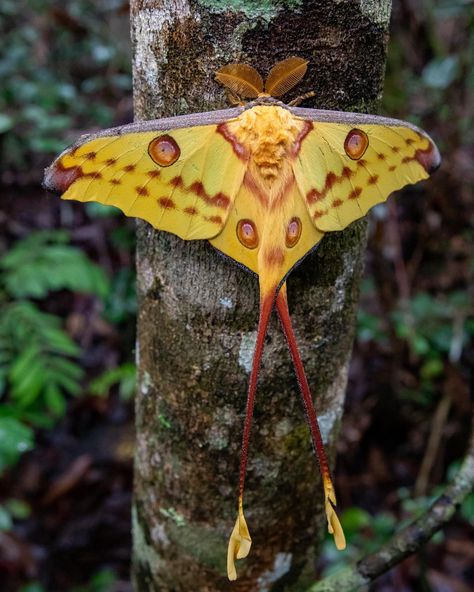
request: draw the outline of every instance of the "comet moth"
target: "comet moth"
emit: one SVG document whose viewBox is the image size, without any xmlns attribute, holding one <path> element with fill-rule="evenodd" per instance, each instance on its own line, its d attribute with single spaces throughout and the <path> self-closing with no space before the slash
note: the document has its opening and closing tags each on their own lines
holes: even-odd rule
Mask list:
<svg viewBox="0 0 474 592">
<path fill-rule="evenodd" d="M 186 240 L 207 240 L 217 249 L 258 275 L 260 290 L 260 317 L 249 385 L 242 446 L 237 517 L 228 545 L 227 569 L 229 580 L 237 579 L 234 561 L 249 555 L 251 539 L 243 511 L 243 500 L 248 448 L 258 374 L 269 317 L 275 306 L 290 349 L 322 478 L 328 527 L 338 549 L 345 548 L 345 538 L 335 510 L 336 499 L 312 398 L 292 327 L 287 304 L 286 279 L 293 267 L 321 242 L 326 232 L 342 230 L 396 190 L 426 178 L 441 164 L 437 147 L 427 134 L 410 123 L 377 116 L 297 107 L 298 99 L 287 105 L 277 99 L 296 85 L 305 74 L 308 61 L 294 57 L 275 64 L 264 83 L 258 72 L 248 65 L 232 64 L 219 69 L 215 77 L 230 92 L 234 108 L 130 124 L 83 136 L 60 155 L 45 172 L 44 186 L 67 200 L 94 201 L 118 207 L 128 216 L 141 218 L 160 230 L 171 232 Z"/>
</svg>

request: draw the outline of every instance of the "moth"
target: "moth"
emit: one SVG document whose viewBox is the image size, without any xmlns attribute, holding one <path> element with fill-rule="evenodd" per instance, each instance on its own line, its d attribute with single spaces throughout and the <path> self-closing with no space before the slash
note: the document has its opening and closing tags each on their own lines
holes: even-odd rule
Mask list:
<svg viewBox="0 0 474 592">
<path fill-rule="evenodd" d="M 258 374 L 269 317 L 275 306 L 289 346 L 307 415 L 311 436 L 322 478 L 327 523 L 338 549 L 345 548 L 345 538 L 335 510 L 336 499 L 311 393 L 296 342 L 287 305 L 286 278 L 297 263 L 319 244 L 327 232 L 342 230 L 396 190 L 426 178 L 440 165 L 439 150 L 426 133 L 410 123 L 378 116 L 296 107 L 301 98 L 287 105 L 277 99 L 296 85 L 305 74 L 308 62 L 302 58 L 292 57 L 274 65 L 264 83 L 259 73 L 249 65 L 231 64 L 220 69 L 215 77 L 228 91 L 235 106 L 229 109 L 134 123 L 83 136 L 60 155 L 45 172 L 44 186 L 67 200 L 94 201 L 120 208 L 126 215 L 141 218 L 160 230 L 171 232 L 186 240 L 208 240 L 214 247 L 258 276 L 260 289 L 260 315 L 249 385 L 242 444 L 237 518 L 228 543 L 227 570 L 230 581 L 237 577 L 234 561 L 247 556 L 251 546 L 251 539 L 243 511 L 243 500 L 248 449 Z"/>
</svg>

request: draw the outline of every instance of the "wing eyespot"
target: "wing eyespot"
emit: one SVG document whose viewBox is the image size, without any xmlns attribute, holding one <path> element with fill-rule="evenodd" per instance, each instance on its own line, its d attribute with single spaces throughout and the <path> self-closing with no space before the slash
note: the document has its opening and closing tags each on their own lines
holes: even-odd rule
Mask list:
<svg viewBox="0 0 474 592">
<path fill-rule="evenodd" d="M 369 144 L 369 140 L 367 134 L 363 131 L 359 129 L 355 128 L 348 133 L 344 142 L 344 149 L 348 157 L 354 160 L 359 160 L 363 156 L 367 149 Z"/>
<path fill-rule="evenodd" d="M 175 140 L 169 135 L 166 134 L 153 139 L 150 143 L 148 148 L 148 152 L 153 161 L 161 167 L 166 167 L 175 163 L 180 156 L 181 152 L 179 147 Z"/>
<path fill-rule="evenodd" d="M 301 220 L 297 217 L 293 217 L 288 224 L 286 232 L 286 244 L 287 248 L 291 248 L 295 246 L 298 242 L 301 236 L 302 230 L 302 225 Z"/>
<path fill-rule="evenodd" d="M 254 222 L 248 219 L 243 219 L 238 222 L 236 230 L 237 236 L 242 245 L 249 249 L 255 249 L 259 243 L 259 239 L 257 230 Z"/>
</svg>

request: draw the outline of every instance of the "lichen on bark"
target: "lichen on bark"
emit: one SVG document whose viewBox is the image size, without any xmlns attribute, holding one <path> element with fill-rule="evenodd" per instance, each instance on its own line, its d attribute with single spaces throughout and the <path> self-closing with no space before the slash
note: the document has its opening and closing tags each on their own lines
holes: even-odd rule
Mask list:
<svg viewBox="0 0 474 592">
<path fill-rule="evenodd" d="M 226 590 L 225 557 L 227 540 L 235 520 L 239 456 L 248 374 L 248 359 L 258 316 L 257 279 L 220 256 L 206 242 L 187 243 L 139 222 L 137 254 L 139 305 L 137 356 L 139 372 L 134 517 L 134 579 L 136 591 L 171 590 Z M 295 92 L 318 91 L 313 106 L 346 109 L 373 108 L 381 93 L 388 21 L 360 8 L 375 2 L 267 2 L 265 16 L 248 13 L 257 2 L 161 0 L 136 0 L 131 3 L 132 36 L 134 47 L 134 100 L 138 119 L 225 107 L 225 95 L 213 81 L 214 72 L 225 63 L 244 60 L 265 73 L 275 61 L 296 54 L 311 60 L 308 75 Z M 289 356 L 279 325 L 273 318 L 267 339 L 257 397 L 246 488 L 246 517 L 254 540 L 250 558 L 238 566 L 240 577 L 231 590 L 295 590 L 313 577 L 314 546 L 324 529 L 321 489 Z M 358 222 L 345 231 L 328 237 L 292 274 L 288 282 L 289 305 L 330 455 L 334 456 L 337 431 L 341 419 L 365 241 L 365 222 Z M 382 15 L 387 13 L 388 2 L 379 2 Z"/>
</svg>

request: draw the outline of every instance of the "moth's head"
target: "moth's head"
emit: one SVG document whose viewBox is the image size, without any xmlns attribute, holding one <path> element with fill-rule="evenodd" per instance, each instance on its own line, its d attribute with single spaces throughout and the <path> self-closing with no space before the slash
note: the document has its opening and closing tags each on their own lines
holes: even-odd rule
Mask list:
<svg viewBox="0 0 474 592">
<path fill-rule="evenodd" d="M 265 83 L 259 73 L 251 66 L 244 64 L 229 64 L 218 70 L 215 76 L 216 80 L 229 90 L 233 98 L 242 99 L 274 98 L 279 97 L 285 94 L 297 84 L 303 77 L 307 69 L 308 61 L 302 58 L 296 57 L 290 57 L 274 65 L 270 71 Z"/>
</svg>

